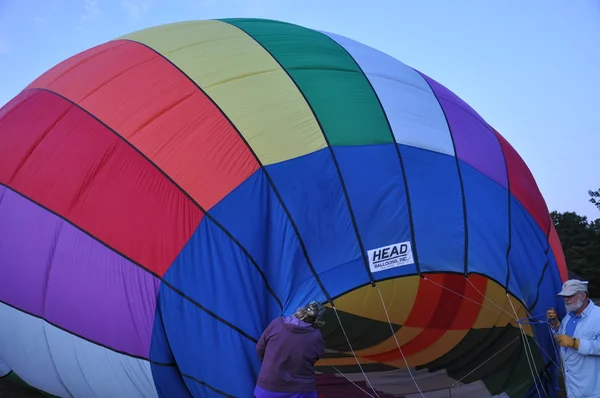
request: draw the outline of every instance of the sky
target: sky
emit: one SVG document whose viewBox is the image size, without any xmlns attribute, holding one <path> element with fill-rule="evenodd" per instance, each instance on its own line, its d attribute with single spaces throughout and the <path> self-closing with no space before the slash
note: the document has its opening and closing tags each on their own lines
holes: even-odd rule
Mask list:
<svg viewBox="0 0 600 398">
<path fill-rule="evenodd" d="M 512 144 L 528 165 L 534 176 L 550 210 L 574 211 L 591 219 L 600 218 L 600 213 L 589 201 L 588 190 L 600 188 L 600 172 L 597 159 L 600 145 L 600 0 L 289 0 L 0 0 L 0 106 L 4 105 L 34 79 L 59 62 L 84 50 L 130 32 L 151 26 L 184 20 L 232 17 L 255 17 L 281 20 L 343 35 L 383 51 L 440 82 L 468 103 Z"/>
</svg>

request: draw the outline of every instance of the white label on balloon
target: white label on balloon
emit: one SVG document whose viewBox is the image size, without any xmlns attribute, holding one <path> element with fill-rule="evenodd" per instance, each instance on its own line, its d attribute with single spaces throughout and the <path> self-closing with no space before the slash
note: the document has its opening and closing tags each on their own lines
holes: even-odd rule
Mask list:
<svg viewBox="0 0 600 398">
<path fill-rule="evenodd" d="M 377 272 L 414 263 L 412 252 L 411 241 L 407 241 L 373 249 L 368 251 L 369 263 L 371 272 Z"/>
</svg>

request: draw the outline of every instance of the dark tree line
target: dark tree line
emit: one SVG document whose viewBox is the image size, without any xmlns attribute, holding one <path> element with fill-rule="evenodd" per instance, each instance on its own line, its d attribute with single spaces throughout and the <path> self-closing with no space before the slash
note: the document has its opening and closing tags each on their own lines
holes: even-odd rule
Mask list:
<svg viewBox="0 0 600 398">
<path fill-rule="evenodd" d="M 551 215 L 565 254 L 568 269 L 589 282 L 590 295 L 595 298 L 600 298 L 600 217 L 594 221 L 588 220 L 586 216 L 581 216 L 574 212 L 569 212 L 561 213 L 553 211 Z M 600 211 L 600 189 L 596 191 L 589 191 L 590 200 Z"/>
</svg>

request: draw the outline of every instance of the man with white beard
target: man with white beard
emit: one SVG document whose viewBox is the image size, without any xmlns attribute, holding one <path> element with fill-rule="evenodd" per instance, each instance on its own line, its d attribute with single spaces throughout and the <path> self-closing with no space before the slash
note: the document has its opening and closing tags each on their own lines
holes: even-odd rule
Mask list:
<svg viewBox="0 0 600 398">
<path fill-rule="evenodd" d="M 557 296 L 563 296 L 567 313 L 562 322 L 556 320 L 556 313 L 550 309 L 547 314 L 548 319 L 555 333 L 555 338 L 560 347 L 561 356 L 564 368 L 565 383 L 568 398 L 600 398 L 600 309 L 588 297 L 588 281 L 568 280 L 563 285 L 562 290 Z"/>
</svg>

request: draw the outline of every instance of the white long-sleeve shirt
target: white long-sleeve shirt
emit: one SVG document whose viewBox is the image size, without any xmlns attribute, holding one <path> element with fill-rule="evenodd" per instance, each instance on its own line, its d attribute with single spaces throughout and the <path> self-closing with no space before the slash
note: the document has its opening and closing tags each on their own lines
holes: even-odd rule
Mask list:
<svg viewBox="0 0 600 398">
<path fill-rule="evenodd" d="M 565 381 L 568 398 L 600 398 L 600 308 L 590 300 L 586 309 L 577 317 L 571 313 L 567 314 L 561 324 L 558 333 L 572 336 L 580 341 L 579 349 L 559 347 L 565 371 Z"/>
</svg>

